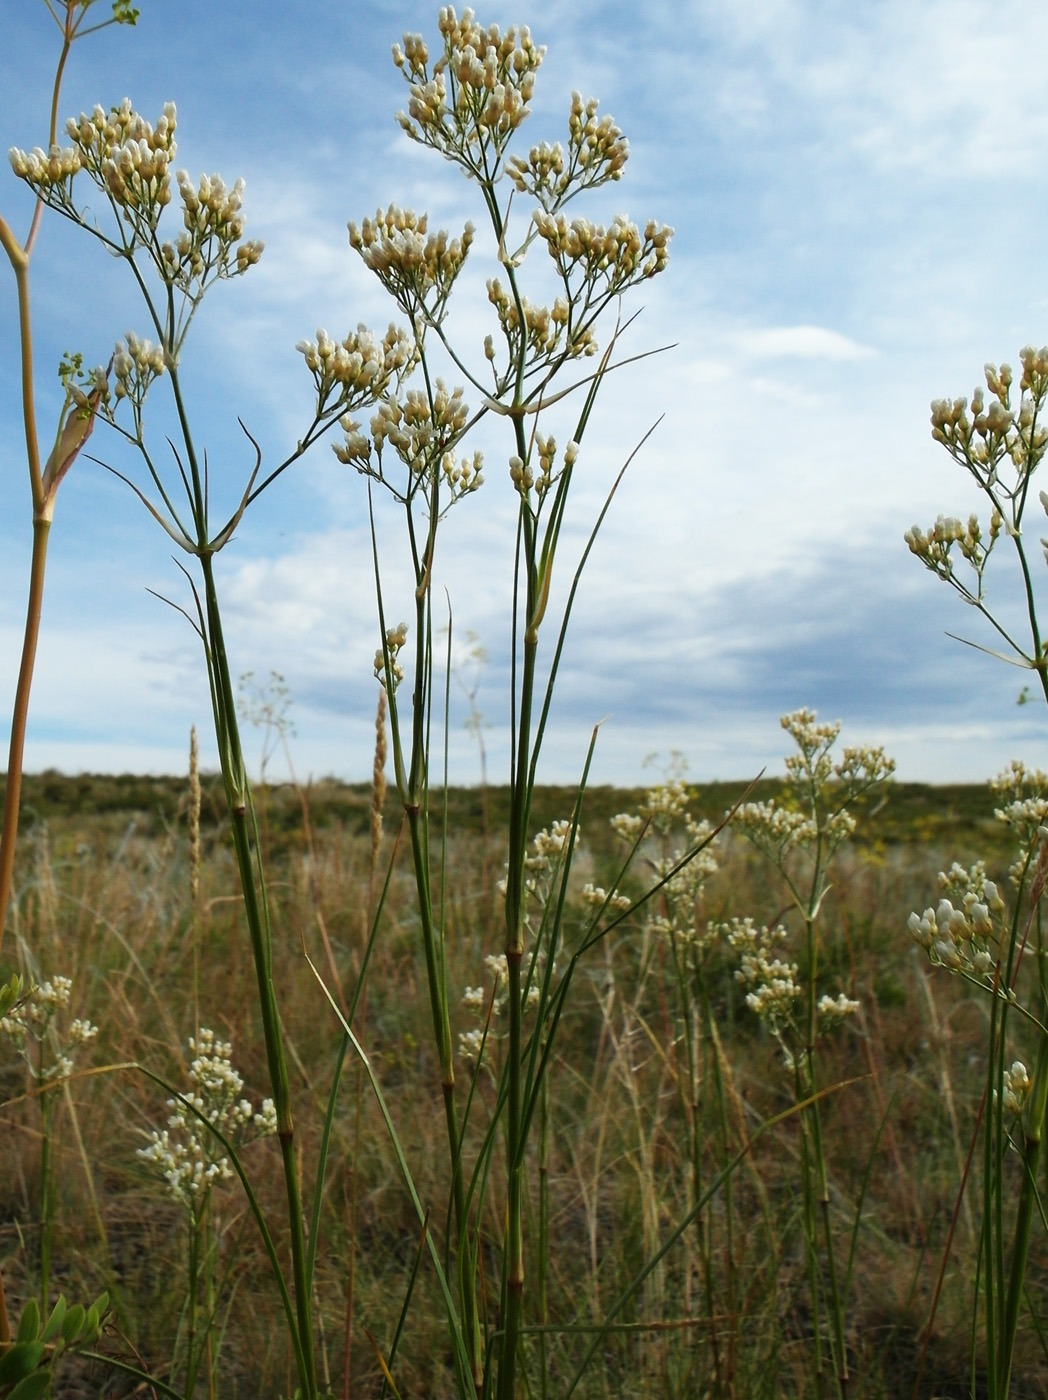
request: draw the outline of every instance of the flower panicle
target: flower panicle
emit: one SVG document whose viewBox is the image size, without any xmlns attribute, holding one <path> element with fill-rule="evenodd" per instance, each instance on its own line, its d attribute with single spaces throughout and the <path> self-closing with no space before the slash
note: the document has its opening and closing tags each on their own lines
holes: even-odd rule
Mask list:
<svg viewBox="0 0 1048 1400">
<path fill-rule="evenodd" d="M 166 1101 L 171 1112 L 165 1129 L 151 1130 L 146 1147 L 139 1149 L 137 1155 L 157 1169 L 167 1184 L 172 1196 L 194 1214 L 201 1210 L 213 1185 L 232 1180 L 234 1173 L 216 1132 L 237 1147 L 277 1132 L 274 1102 L 266 1098 L 257 1110 L 243 1092 L 243 1079 L 232 1063 L 232 1044 L 219 1040 L 212 1029 L 203 1028 L 187 1042 L 192 1058 L 188 1070 L 189 1086 L 184 1096 Z"/>
<path fill-rule="evenodd" d="M 9 1041 L 24 1060 L 33 1078 L 45 1085 L 68 1078 L 73 1073 L 77 1051 L 97 1036 L 98 1027 L 85 1018 L 77 1017 L 64 1024 L 64 1014 L 70 1007 L 73 988 L 72 980 L 60 974 L 22 989 L 19 995 L 0 1018 L 0 1037 Z"/>
<path fill-rule="evenodd" d="M 360 226 L 351 222 L 348 226 L 350 244 L 394 299 L 404 314 L 413 317 L 422 314 L 429 323 L 439 323 L 455 281 L 468 256 L 475 232 L 473 224 L 467 221 L 460 238 L 450 238 L 445 229 L 429 234 L 427 217 L 390 204 L 386 210 L 378 209 L 374 219 L 365 218 Z"/>
<path fill-rule="evenodd" d="M 162 241 L 159 234 L 160 219 L 173 198 L 171 167 L 177 154 L 175 104 L 167 103 L 156 123 L 149 123 L 126 98 L 108 112 L 100 105 L 66 122 L 66 132 L 73 144 L 26 152 L 14 147 L 8 154 L 12 168 L 46 204 L 102 237 L 113 250 L 129 255 L 144 248 L 164 283 L 196 303 L 213 280 L 241 275 L 258 262 L 265 246 L 260 240 L 244 240 L 243 179 L 228 188 L 219 174 L 203 175 L 195 184 L 184 169 L 176 172 L 184 229 L 172 240 Z M 82 170 L 103 193 L 125 229 L 116 243 L 98 229 L 74 200 L 73 183 Z"/>
<path fill-rule="evenodd" d="M 533 42 L 528 26 L 512 27 L 503 32 L 497 24 L 482 28 L 468 7 L 459 17 L 453 6 L 442 7 L 437 18 L 444 51 L 430 68 L 428 47 L 420 34 L 404 34 L 403 45 L 393 45 L 393 60 L 409 84 L 408 111 L 398 113 L 398 122 L 413 140 L 429 146 L 473 173 L 494 175 L 510 138 L 528 116 L 536 74 L 546 50 Z"/>
</svg>

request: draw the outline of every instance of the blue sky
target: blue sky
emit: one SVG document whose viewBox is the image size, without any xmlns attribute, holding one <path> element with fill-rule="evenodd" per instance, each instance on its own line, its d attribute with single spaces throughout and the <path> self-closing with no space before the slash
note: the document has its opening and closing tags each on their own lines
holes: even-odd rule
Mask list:
<svg viewBox="0 0 1048 1400">
<path fill-rule="evenodd" d="M 1015 361 L 1021 345 L 1048 341 L 1048 299 L 1037 251 L 1048 212 L 1048 121 L 1041 58 L 1048 45 L 1048 12 L 1020 3 L 782 0 L 554 4 L 482 5 L 481 21 L 524 22 L 548 49 L 520 146 L 563 137 L 571 89 L 599 97 L 631 140 L 625 177 L 577 212 L 665 220 L 677 229 L 668 272 L 633 295 L 629 350 L 676 347 L 619 374 L 588 436 L 570 522 L 576 549 L 625 455 L 663 414 L 621 488 L 582 589 L 548 746 L 547 779 L 568 780 L 578 771 L 592 725 L 604 718 L 594 772 L 601 781 L 643 782 L 647 755 L 681 750 L 695 779 L 739 777 L 782 762 L 781 713 L 805 704 L 843 723 L 844 741 L 882 743 L 908 779 L 981 781 L 1016 756 L 1048 767 L 1044 711 L 1015 705 L 1024 675 L 946 638 L 946 630 L 989 643 L 978 619 L 907 554 L 902 531 L 978 505 L 967 482 L 928 435 L 928 400 L 972 391 L 986 359 Z M 108 30 L 73 49 L 61 113 L 129 98 L 151 120 L 169 98 L 178 102 L 178 166 L 246 179 L 247 234 L 267 241 L 261 265 L 205 301 L 185 356 L 197 424 L 231 500 L 248 462 L 236 415 L 278 461 L 308 421 L 310 386 L 293 344 L 320 326 L 343 335 L 360 320 L 383 328 L 393 313 L 348 243 L 345 226 L 394 200 L 455 231 L 479 214 L 458 172 L 407 140 L 393 118 L 407 94 L 388 52 L 406 29 L 436 41 L 436 7 L 417 3 L 142 1 L 138 28 Z M 27 760 L 30 768 L 181 771 L 191 722 L 207 733 L 209 707 L 196 642 L 183 620 L 146 591 L 186 600 L 167 540 L 118 481 L 81 459 L 59 493 Z M 364 777 L 370 769 L 376 631 L 363 482 L 321 445 L 257 503 L 220 561 L 234 671 L 281 672 L 294 698 L 296 767 L 303 773 Z M 507 609 L 513 504 L 502 445 L 490 439 L 484 488 L 448 516 L 439 581 L 453 600 L 455 634 L 478 633 L 490 656 L 477 693 L 495 780 L 505 755 Z M 42 423 L 59 408 L 54 366 L 67 347 L 103 362 L 122 333 L 146 328 L 132 290 L 95 241 L 49 217 L 32 268 Z M 13 278 L 0 267 L 0 710 L 14 689 L 29 545 L 28 492 L 17 411 Z M 57 34 L 41 2 L 0 10 L 0 148 L 43 143 Z M 494 251 L 478 237 L 455 326 L 476 352 L 489 326 L 483 288 Z M 380 524 L 391 611 L 400 616 L 397 520 L 385 510 Z M 479 768 L 459 704 L 452 720 L 452 775 L 474 781 Z M 24 230 L 31 207 L 14 177 L 0 175 L 0 212 Z M 1003 615 L 1014 615 L 1014 578 L 990 583 Z M 117 445 L 98 429 L 91 450 L 117 462 Z"/>
</svg>

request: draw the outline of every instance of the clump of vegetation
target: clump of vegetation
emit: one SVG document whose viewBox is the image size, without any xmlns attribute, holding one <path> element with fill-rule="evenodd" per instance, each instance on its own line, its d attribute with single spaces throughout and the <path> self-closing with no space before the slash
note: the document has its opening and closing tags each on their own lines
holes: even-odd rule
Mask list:
<svg viewBox="0 0 1048 1400">
<path fill-rule="evenodd" d="M 667 267 L 672 230 L 653 219 L 597 224 L 580 213 L 590 192 L 623 177 L 627 140 L 595 100 L 571 95 L 563 140 L 518 147 L 545 51 L 524 27 L 481 26 L 470 10 L 440 9 L 436 50 L 412 33 L 392 53 L 409 93 L 403 131 L 470 179 L 478 217 L 453 235 L 395 203 L 349 227 L 350 245 L 391 299 L 400 324 L 299 341 L 314 408 L 292 449 L 272 455 L 244 428 L 249 465 L 235 497 L 217 502 L 183 370 L 196 310 L 220 283 L 249 275 L 264 247 L 245 236 L 244 184 L 178 171 L 175 104 L 150 122 L 127 101 L 57 122 L 62 71 L 77 38 L 137 14 L 122 0 L 96 25 L 93 0 L 45 0 L 62 33 L 47 146 L 9 156 L 38 202 L 25 244 L 0 220 L 0 238 L 16 278 L 34 545 L 0 841 L 0 948 L 17 967 L 0 987 L 1 1098 L 0 1394 L 32 1400 L 68 1374 L 102 1394 L 115 1379 L 164 1396 L 414 1394 L 514 1400 L 518 1395 L 855 1396 L 1040 1393 L 1045 1250 L 1038 1172 L 1048 1092 L 1048 984 L 1039 910 L 1048 872 L 1048 778 L 1014 764 L 986 802 L 888 786 L 893 764 L 878 748 L 835 749 L 839 727 L 801 709 L 782 721 L 795 743 L 783 781 L 695 789 L 678 761 L 649 791 L 628 795 L 588 787 L 594 735 L 571 792 L 542 786 L 543 743 L 587 560 L 629 457 L 574 557 L 568 557 L 578 471 L 608 376 L 626 363 L 619 303 Z M 189 781 L 21 776 L 49 526 L 59 486 L 95 427 L 116 433 L 139 463 L 127 485 L 184 556 L 184 616 L 202 645 L 221 773 L 201 779 L 193 733 Z M 335 458 L 355 471 L 371 517 L 377 609 L 375 768 L 370 786 L 267 784 L 268 759 L 295 738 L 284 678 L 233 680 L 215 561 L 262 492 L 336 429 Z M 990 501 L 990 518 L 909 531 L 910 550 L 977 609 L 1048 694 L 1048 673 L 1022 528 L 1031 479 L 1047 446 L 1048 351 L 1026 350 L 1017 404 L 1008 367 L 987 367 L 988 394 L 933 406 L 933 431 Z M 494 488 L 510 493 L 517 521 L 508 546 L 512 756 L 504 782 L 470 795 L 448 788 L 446 724 L 455 646 L 439 583 L 447 511 L 479 509 Z M 41 218 L 50 211 L 97 239 L 137 284 L 147 334 L 127 332 L 97 369 L 67 353 L 53 451 L 43 460 L 33 413 L 29 265 Z M 486 286 L 492 332 L 474 345 L 452 333 L 460 272 L 481 239 L 499 267 Z M 1030 641 L 1014 639 L 988 604 L 986 567 L 1002 539 L 1013 541 L 1026 595 Z M 401 564 L 381 556 L 376 520 L 387 509 L 404 523 Z M 480 419 L 504 436 L 495 473 L 470 440 Z M 166 448 L 154 440 L 153 407 L 166 391 L 178 432 Z M 261 781 L 249 782 L 242 724 L 262 729 Z M 472 674 L 470 720 L 486 759 Z M 411 615 L 392 612 L 402 579 Z"/>
</svg>

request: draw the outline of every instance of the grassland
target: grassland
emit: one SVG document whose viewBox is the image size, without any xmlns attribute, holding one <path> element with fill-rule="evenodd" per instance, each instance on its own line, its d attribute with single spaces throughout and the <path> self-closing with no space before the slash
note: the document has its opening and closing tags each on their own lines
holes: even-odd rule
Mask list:
<svg viewBox="0 0 1048 1400">
<path fill-rule="evenodd" d="M 624 921 L 583 966 L 551 1079 L 558 1109 L 527 1167 L 530 1211 L 546 1188 L 553 1241 L 543 1309 L 549 1332 L 528 1332 L 524 1346 L 543 1349 L 547 1393 L 561 1396 L 603 1316 L 693 1203 L 688 1126 L 698 1112 L 703 1173 L 708 1182 L 753 1139 L 738 1168 L 624 1306 L 575 1393 L 588 1396 L 812 1395 L 810 1325 L 796 1189 L 797 1122 L 790 1117 L 760 1136 L 759 1124 L 791 1106 L 778 1048 L 744 1004 L 729 951 L 714 939 L 702 957 L 713 1033 L 699 1036 L 704 1085 L 721 1084 L 720 1114 L 710 1093 L 688 1095 L 669 951 L 637 918 Z M 186 1216 L 137 1152 L 166 1116 L 163 1094 L 133 1063 L 184 1083 L 187 1037 L 204 1024 L 228 1039 L 253 1098 L 266 1081 L 236 875 L 214 782 L 203 782 L 201 895 L 192 917 L 184 781 L 43 774 L 26 778 L 15 926 L 27 971 L 73 978 L 71 1012 L 99 1025 L 53 1113 L 58 1188 L 51 1288 L 82 1296 L 108 1288 L 116 1304 L 107 1346 L 163 1378 L 177 1349 L 185 1292 Z M 987 789 L 894 784 L 860 816 L 855 841 L 842 855 L 826 908 L 821 984 L 859 999 L 862 1011 L 824 1047 L 825 1126 L 833 1209 L 848 1277 L 847 1336 L 855 1397 L 968 1396 L 978 1212 L 969 1196 L 957 1215 L 934 1323 L 925 1331 L 983 1087 L 986 1007 L 959 982 L 931 971 L 905 932 L 908 913 L 935 901 L 937 870 L 981 858 L 1004 886 L 1008 859 Z M 400 1394 L 438 1397 L 452 1392 L 438 1293 L 425 1262 L 418 1270 L 419 1228 L 391 1159 L 373 1101 L 354 1064 L 345 1076 L 326 1185 L 317 1295 L 326 1383 L 333 1393 L 376 1397 L 405 1296 L 411 1295 L 395 1368 Z M 258 795 L 304 1160 L 312 1158 L 339 1035 L 301 950 L 350 988 L 359 972 L 375 890 L 369 867 L 369 787 L 322 781 L 303 793 L 277 786 Z M 424 977 L 409 863 L 399 852 L 356 1026 L 385 1092 L 423 1200 L 440 1209 L 440 1093 L 425 1021 Z M 222 1348 L 223 1397 L 290 1395 L 295 1385 L 265 1261 L 235 1181 L 214 1193 L 214 1224 L 219 1247 L 214 1346 Z M 493 843 L 504 792 L 449 791 L 445 908 L 450 985 L 484 985 L 484 956 L 499 951 L 502 853 Z M 41 1105 L 19 1059 L 0 1061 L 0 1250 L 13 1299 L 32 1286 L 39 1258 Z M 781 894 L 745 841 L 725 834 L 695 923 L 748 914 L 766 922 L 784 917 Z M 585 801 L 578 881 L 612 885 L 619 859 L 607 819 L 637 806 L 643 794 L 594 787 Z M 1048 1256 L 1035 1234 L 1027 1280 L 1031 1321 L 1021 1340 L 1012 1395 L 1043 1395 L 1046 1354 L 1039 1342 Z M 57 1376 L 55 1395 L 117 1394 L 126 1383 L 78 1361 Z M 262 1201 L 280 1216 L 274 1143 L 262 1140 L 245 1154 Z M 691 788 L 692 813 L 717 820 L 743 793 L 744 783 Z M 472 1152 L 488 1118 L 493 1080 L 478 1073 L 466 1141 Z M 570 793 L 537 789 L 533 825 L 567 814 Z M 503 1224 L 496 1192 L 487 1198 L 481 1236 L 497 1242 Z M 381 861 L 393 853 L 398 818 L 390 802 Z"/>
</svg>

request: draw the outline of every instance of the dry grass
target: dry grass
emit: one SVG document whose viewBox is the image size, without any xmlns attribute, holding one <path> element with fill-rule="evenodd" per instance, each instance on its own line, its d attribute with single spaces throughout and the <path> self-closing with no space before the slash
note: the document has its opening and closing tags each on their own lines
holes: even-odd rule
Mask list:
<svg viewBox="0 0 1048 1400">
<path fill-rule="evenodd" d="M 834 1038 L 822 1063 L 826 1082 L 855 1081 L 825 1101 L 825 1133 L 840 1236 L 846 1241 L 865 1190 L 848 1311 L 854 1396 L 908 1396 L 982 1086 L 986 1011 L 948 978 L 930 976 L 904 933 L 907 913 L 929 902 L 937 869 L 973 850 L 889 842 L 843 860 L 826 913 L 825 984 L 862 1000 L 862 1022 Z M 189 915 L 188 838 L 177 820 L 139 823 L 81 814 L 26 826 L 17 913 L 19 943 L 42 974 L 73 977 L 75 1008 L 100 1026 L 91 1066 L 139 1062 L 181 1083 L 194 1014 L 234 1043 L 236 1062 L 256 1099 L 266 1074 L 233 860 L 217 830 L 205 831 L 198 930 Z M 665 954 L 627 922 L 584 969 L 550 1082 L 555 1103 L 548 1169 L 552 1245 L 547 1299 L 550 1325 L 594 1324 L 688 1208 L 689 1178 L 683 1074 Z M 577 1395 L 811 1395 L 810 1323 L 796 1190 L 797 1130 L 790 1118 L 767 1134 L 625 1309 Z M 109 1339 L 164 1375 L 182 1303 L 185 1217 L 135 1153 L 165 1114 L 162 1092 L 133 1069 L 75 1078 L 56 1120 L 59 1191 L 54 1284 L 78 1295 L 108 1287 L 118 1301 L 120 1330 Z M 368 1335 L 388 1349 L 415 1260 L 419 1233 L 369 1094 L 351 1063 L 344 1080 L 328 1174 L 317 1292 L 330 1387 L 341 1394 L 347 1355 L 352 1396 L 379 1395 L 382 1383 Z M 308 1181 L 337 1043 L 337 1028 L 301 955 L 303 942 L 319 966 L 334 964 L 347 995 L 359 970 L 368 924 L 370 838 L 365 797 L 359 815 L 317 823 L 313 856 L 275 798 L 270 809 L 276 956 L 295 1082 L 297 1135 Z M 445 1196 L 438 1066 L 428 1046 L 424 978 L 407 860 L 397 865 L 356 1028 L 374 1063 L 438 1235 Z M 264 1257 L 236 1186 L 215 1196 L 228 1322 L 222 1348 L 229 1395 L 287 1395 L 294 1386 Z M 707 966 L 732 1152 L 790 1102 L 776 1047 L 744 1007 L 728 957 L 715 951 Z M 40 1114 L 16 1061 L 0 1063 L 2 1258 L 16 1303 L 36 1248 Z M 456 836 L 449 856 L 448 943 L 452 987 L 484 982 L 483 955 L 498 949 L 497 852 L 485 849 L 476 828 Z M 962 1211 L 925 1366 L 922 1396 L 966 1395 L 976 1237 Z M 395 1369 L 402 1395 L 439 1396 L 453 1391 L 438 1291 L 422 1266 Z M 779 897 L 745 842 L 725 840 L 704 913 L 719 918 L 739 910 L 774 919 Z M 588 1339 L 578 1331 L 547 1337 L 548 1394 L 562 1394 Z M 246 1156 L 261 1197 L 279 1220 L 281 1184 L 273 1143 L 260 1142 Z M 1012 1394 L 1041 1394 L 1044 1359 L 1032 1330 L 1021 1353 Z M 613 850 L 597 817 L 586 822 L 588 878 L 606 877 Z M 492 1104 L 482 1075 L 467 1135 L 472 1152 Z M 725 1143 L 710 1121 L 702 1156 L 708 1178 L 724 1164 Z M 499 1240 L 503 1204 L 493 1190 L 483 1207 L 485 1236 Z M 1043 1240 L 1034 1240 L 1029 1277 L 1034 1298 L 1048 1266 Z M 533 1211 L 540 1173 L 533 1157 L 527 1182 Z M 485 1307 L 497 1308 L 497 1279 L 487 1275 Z M 396 825 L 388 820 L 382 851 L 388 860 Z M 192 987 L 195 938 L 200 986 Z"/>
</svg>

